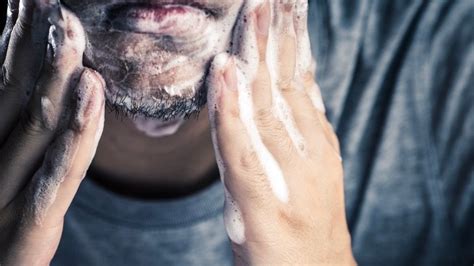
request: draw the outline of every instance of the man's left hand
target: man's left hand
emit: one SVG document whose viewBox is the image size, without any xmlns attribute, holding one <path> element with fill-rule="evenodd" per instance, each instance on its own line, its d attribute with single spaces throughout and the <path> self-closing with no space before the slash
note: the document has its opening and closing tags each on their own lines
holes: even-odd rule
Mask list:
<svg viewBox="0 0 474 266">
<path fill-rule="evenodd" d="M 343 181 L 343 170 L 337 138 L 325 116 L 324 107 L 318 87 L 314 79 L 314 68 L 307 29 L 307 1 L 278 1 L 268 0 L 261 4 L 255 4 L 253 0 L 246 3 L 235 29 L 232 53 L 218 55 L 214 60 L 208 80 L 208 95 L 209 113 L 216 156 L 226 193 L 225 210 L 225 222 L 228 234 L 232 242 L 236 264 L 355 264 L 351 249 L 350 238 L 345 215 Z"/>
</svg>

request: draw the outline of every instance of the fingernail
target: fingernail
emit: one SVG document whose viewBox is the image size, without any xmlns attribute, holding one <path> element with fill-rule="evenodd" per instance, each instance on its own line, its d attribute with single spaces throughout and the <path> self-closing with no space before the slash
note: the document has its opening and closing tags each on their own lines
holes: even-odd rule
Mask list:
<svg viewBox="0 0 474 266">
<path fill-rule="evenodd" d="M 76 106 L 76 110 L 73 119 L 72 127 L 77 131 L 81 131 L 88 123 L 93 115 L 97 113 L 100 109 L 101 105 L 100 101 L 96 99 L 99 94 L 103 92 L 104 87 L 103 87 L 105 83 L 98 73 L 90 69 L 86 69 L 82 74 L 79 82 L 76 88 L 75 96 Z"/>
<path fill-rule="evenodd" d="M 271 16 L 270 11 L 270 7 L 268 1 L 266 0 L 258 9 L 256 12 L 257 26 L 258 33 L 265 36 L 268 35 L 270 24 L 270 18 Z"/>
<path fill-rule="evenodd" d="M 223 74 L 223 78 L 225 83 L 225 86 L 228 90 L 235 91 L 237 90 L 237 83 L 236 68 L 235 61 L 233 57 L 230 57 L 228 61 Z"/>
</svg>

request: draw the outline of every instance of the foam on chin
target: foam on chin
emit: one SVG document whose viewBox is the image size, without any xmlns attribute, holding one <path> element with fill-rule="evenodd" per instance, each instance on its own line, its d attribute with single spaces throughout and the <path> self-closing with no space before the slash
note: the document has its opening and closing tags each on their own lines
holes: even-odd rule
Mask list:
<svg viewBox="0 0 474 266">
<path fill-rule="evenodd" d="M 167 24 L 178 22 L 182 25 L 178 28 L 191 28 L 185 33 L 174 33 L 170 35 L 150 34 L 142 34 L 131 32 L 123 32 L 105 28 L 99 23 L 93 23 L 101 19 L 90 19 L 84 14 L 84 23 L 88 36 L 88 46 L 86 50 L 86 57 L 91 67 L 98 70 L 107 82 L 106 95 L 108 104 L 127 115 L 141 115 L 162 120 L 167 120 L 190 115 L 201 110 L 206 102 L 206 94 L 207 88 L 203 86 L 210 60 L 216 55 L 228 49 L 231 34 L 235 19 L 234 14 L 217 19 L 207 18 L 203 20 L 199 19 L 196 26 L 196 16 L 188 15 L 166 18 L 161 22 L 150 22 L 150 26 L 159 23 Z M 106 13 L 98 13 L 97 16 L 106 17 Z"/>
</svg>

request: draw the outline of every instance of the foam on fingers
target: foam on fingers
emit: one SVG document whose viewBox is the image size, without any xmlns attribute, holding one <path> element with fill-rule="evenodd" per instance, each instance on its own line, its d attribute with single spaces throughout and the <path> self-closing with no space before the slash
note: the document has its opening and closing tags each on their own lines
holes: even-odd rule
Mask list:
<svg viewBox="0 0 474 266">
<path fill-rule="evenodd" d="M 231 241 L 235 243 L 240 245 L 245 243 L 246 239 L 245 234 L 245 227 L 243 219 L 241 210 L 239 206 L 230 193 L 225 187 L 225 192 L 224 215 L 224 221 L 226 230 L 229 237 Z"/>
<path fill-rule="evenodd" d="M 250 78 L 245 77 L 243 72 L 237 69 L 238 90 L 239 98 L 238 96 L 240 114 L 240 118 L 243 123 L 250 138 L 251 144 L 256 153 L 260 163 L 262 166 L 274 194 L 277 199 L 284 203 L 288 202 L 289 198 L 289 193 L 283 172 L 274 157 L 263 143 L 260 132 L 258 130 L 254 117 L 254 112 Z"/>
<path fill-rule="evenodd" d="M 71 113 L 69 127 L 62 132 L 53 142 L 47 151 L 41 167 L 34 175 L 31 181 L 28 192 L 27 215 L 35 221 L 35 223 L 41 225 L 51 206 L 55 201 L 58 190 L 61 184 L 70 173 L 70 170 L 73 169 L 77 153 L 80 148 L 79 142 L 86 141 L 80 136 L 88 125 L 92 117 L 96 117 L 103 106 L 103 90 L 104 82 L 97 73 L 87 68 L 82 74 L 81 78 L 73 95 L 73 99 L 76 103 L 76 108 Z M 95 136 L 93 140 L 95 146 L 97 146 L 103 124 L 103 114 Z M 93 157 L 92 153 L 87 163 L 87 167 Z"/>
<path fill-rule="evenodd" d="M 258 0 L 246 1 L 240 18 L 237 23 L 234 36 L 234 44 L 233 51 L 238 59 L 237 64 L 238 97 L 240 118 L 250 138 L 251 144 L 259 158 L 259 162 L 263 167 L 275 197 L 283 202 L 288 202 L 288 190 L 283 173 L 278 164 L 273 156 L 264 145 L 254 119 L 254 111 L 252 93 L 252 84 L 256 77 L 258 70 L 258 65 L 259 59 L 257 39 L 256 35 L 257 31 L 256 20 L 251 18 L 258 7 L 262 5 L 264 1 Z M 273 23 L 270 28 L 266 59 L 267 65 L 271 74 L 273 73 L 272 80 L 276 80 L 278 71 L 278 60 L 276 52 L 278 40 L 275 32 Z M 275 12 L 272 8 L 271 19 L 275 23 Z M 272 89 L 276 88 L 276 84 L 272 84 Z M 271 1 L 272 5 L 275 5 L 275 1 Z M 267 97 L 273 97 L 271 94 Z"/>
<path fill-rule="evenodd" d="M 245 241 L 245 227 L 240 207 L 226 187 L 225 180 L 225 176 L 227 172 L 226 166 L 221 151 L 217 137 L 217 120 L 216 113 L 219 109 L 219 104 L 220 90 L 225 89 L 224 80 L 224 75 L 231 59 L 229 55 L 225 53 L 223 53 L 216 56 L 213 61 L 208 79 L 208 92 L 209 118 L 211 126 L 211 136 L 214 144 L 214 148 L 216 159 L 220 174 L 221 180 L 224 186 L 225 193 L 224 214 L 224 222 L 227 233 L 231 241 L 237 244 L 243 244 Z"/>
<path fill-rule="evenodd" d="M 295 72 L 295 79 L 298 81 L 304 81 L 307 74 L 310 73 L 315 77 L 316 69 L 316 62 L 312 54 L 310 40 L 307 23 L 308 9 L 308 0 L 296 0 L 294 16 L 294 27 L 296 35 L 297 49 L 296 57 L 297 61 Z M 315 81 L 307 91 L 308 95 L 312 102 L 314 107 L 320 112 L 325 113 L 325 108 L 319 87 Z"/>
<path fill-rule="evenodd" d="M 65 71 L 73 69 L 79 65 L 82 65 L 82 59 L 86 44 L 86 39 L 84 30 L 78 18 L 70 11 L 61 6 L 51 11 L 49 18 L 51 25 L 48 38 L 48 42 L 51 47 L 53 56 L 53 63 L 57 68 L 61 68 Z"/>
<path fill-rule="evenodd" d="M 68 162 L 72 161 L 75 151 L 73 148 L 75 146 L 76 139 L 74 138 L 75 134 L 72 130 L 67 130 L 52 144 L 46 153 L 43 164 L 40 169 L 36 172 L 31 181 L 27 198 L 27 205 L 26 220 L 30 222 L 31 218 L 37 225 L 42 225 L 49 208 L 53 203 L 56 197 L 57 191 L 60 185 L 63 181 L 68 172 L 69 166 Z"/>
<path fill-rule="evenodd" d="M 95 71 L 91 69 L 87 68 L 83 71 L 80 81 L 76 87 L 74 98 L 76 102 L 76 109 L 75 114 L 72 121 L 72 127 L 77 131 L 81 132 L 89 122 L 92 117 L 96 114 L 102 102 L 98 101 L 99 96 L 104 94 L 105 82 L 100 75 Z"/>
<path fill-rule="evenodd" d="M 308 0 L 296 0 L 295 10 L 293 18 L 294 22 L 294 29 L 296 36 L 297 49 L 296 56 L 297 63 L 295 75 L 297 79 L 301 79 L 313 66 L 313 56 L 312 56 L 310 40 L 307 26 L 308 6 Z"/>
</svg>

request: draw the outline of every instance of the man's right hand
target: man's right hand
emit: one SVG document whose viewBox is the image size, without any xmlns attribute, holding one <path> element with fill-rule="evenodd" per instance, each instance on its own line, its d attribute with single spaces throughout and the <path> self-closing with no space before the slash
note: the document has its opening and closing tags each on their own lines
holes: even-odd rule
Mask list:
<svg viewBox="0 0 474 266">
<path fill-rule="evenodd" d="M 93 158 L 103 128 L 104 116 L 104 81 L 98 73 L 83 66 L 82 61 L 85 44 L 85 34 L 79 20 L 69 11 L 48 0 L 9 0 L 9 9 L 6 27 L 2 36 L 2 46 L 0 50 L 0 63 L 3 63 L 0 82 L 0 265 L 40 265 L 49 264 L 58 246 L 63 226 L 64 216 Z"/>
</svg>

